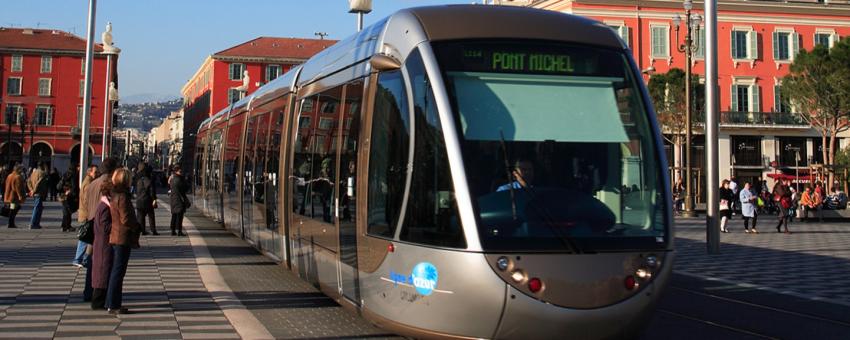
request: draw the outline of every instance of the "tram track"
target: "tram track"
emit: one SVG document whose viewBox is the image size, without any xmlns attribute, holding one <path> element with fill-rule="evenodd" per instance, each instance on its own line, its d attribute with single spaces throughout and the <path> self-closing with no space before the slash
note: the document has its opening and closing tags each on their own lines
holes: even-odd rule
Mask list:
<svg viewBox="0 0 850 340">
<path fill-rule="evenodd" d="M 652 324 L 645 334 L 645 339 L 668 338 L 711 339 L 845 339 L 850 332 L 850 317 L 846 306 L 825 301 L 812 300 L 751 287 L 743 287 L 692 276 L 674 273 L 673 278 L 659 304 Z"/>
</svg>

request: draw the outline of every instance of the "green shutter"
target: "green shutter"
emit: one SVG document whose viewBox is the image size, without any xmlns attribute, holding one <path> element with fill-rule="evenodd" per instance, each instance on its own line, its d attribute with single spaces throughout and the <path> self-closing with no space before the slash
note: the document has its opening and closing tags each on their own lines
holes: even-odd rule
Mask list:
<svg viewBox="0 0 850 340">
<path fill-rule="evenodd" d="M 751 99 L 750 110 L 752 112 L 760 112 L 760 87 L 757 85 L 753 85 L 751 86 L 750 87 Z"/>
<path fill-rule="evenodd" d="M 731 88 L 731 106 L 730 111 L 738 111 L 738 106 L 737 89 L 737 85 L 732 85 Z"/>
<path fill-rule="evenodd" d="M 731 31 L 731 54 L 733 59 L 737 59 L 737 36 L 734 30 Z"/>
<path fill-rule="evenodd" d="M 775 85 L 774 88 L 774 107 L 773 111 L 776 112 L 782 112 L 781 99 L 781 90 L 779 85 Z"/>
<path fill-rule="evenodd" d="M 748 31 L 748 36 L 749 50 L 748 59 L 758 59 L 758 33 L 755 31 L 750 31 L 749 33 Z"/>
<path fill-rule="evenodd" d="M 789 34 L 789 38 L 791 41 L 791 45 L 789 49 L 790 51 L 790 60 L 794 60 L 799 51 L 799 47 L 800 37 L 798 33 L 794 32 L 794 33 Z"/>
<path fill-rule="evenodd" d="M 774 60 L 778 60 L 780 59 L 779 38 L 779 33 L 777 32 L 773 32 L 773 41 L 772 39 L 773 45 L 773 56 Z"/>
</svg>

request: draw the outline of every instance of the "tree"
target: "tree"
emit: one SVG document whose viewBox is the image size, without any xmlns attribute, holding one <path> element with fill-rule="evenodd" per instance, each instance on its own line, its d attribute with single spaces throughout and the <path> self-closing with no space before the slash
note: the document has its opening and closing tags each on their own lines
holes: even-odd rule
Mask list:
<svg viewBox="0 0 850 340">
<path fill-rule="evenodd" d="M 817 46 L 811 51 L 802 50 L 795 57 L 789 68 L 790 72 L 782 79 L 781 96 L 788 99 L 796 114 L 818 131 L 822 138 L 823 152 L 824 164 L 829 171 L 829 182 L 833 183 L 834 173 L 832 167 L 835 163 L 836 145 L 836 134 L 850 129 L 850 40 L 845 39 L 838 42 L 831 48 L 821 45 Z"/>
<path fill-rule="evenodd" d="M 685 113 L 685 72 L 677 68 L 672 68 L 666 73 L 652 75 L 648 84 L 648 90 L 654 104 L 658 121 L 661 125 L 664 138 L 678 150 L 684 143 L 684 135 L 687 129 L 687 125 Z M 700 121 L 696 118 L 702 115 L 704 104 L 704 85 L 700 84 L 698 76 L 692 76 L 691 80 L 692 110 L 691 121 Z M 684 166 L 684 161 L 680 158 L 679 164 Z"/>
</svg>

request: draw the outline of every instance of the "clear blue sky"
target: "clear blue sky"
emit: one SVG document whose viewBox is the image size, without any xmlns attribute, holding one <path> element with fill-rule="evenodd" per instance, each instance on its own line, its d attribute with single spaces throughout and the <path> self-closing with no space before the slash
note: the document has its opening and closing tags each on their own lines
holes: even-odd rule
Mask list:
<svg viewBox="0 0 850 340">
<path fill-rule="evenodd" d="M 121 97 L 145 93 L 179 95 L 179 90 L 198 68 L 207 55 L 260 36 L 315 38 L 314 32 L 321 31 L 329 34 L 328 39 L 343 39 L 356 31 L 356 17 L 348 12 L 348 2 L 344 0 L 247 0 L 235 1 L 213 0 L 98 0 L 95 41 L 99 42 L 107 21 L 113 22 L 113 39 L 116 46 L 122 49 L 119 67 Z M 20 0 L 4 1 L 0 15 L 0 26 L 52 28 L 69 31 L 85 39 L 87 22 L 88 0 Z M 447 3 L 470 3 L 474 0 L 373 0 L 373 12 L 365 16 L 366 26 L 402 8 Z"/>
</svg>

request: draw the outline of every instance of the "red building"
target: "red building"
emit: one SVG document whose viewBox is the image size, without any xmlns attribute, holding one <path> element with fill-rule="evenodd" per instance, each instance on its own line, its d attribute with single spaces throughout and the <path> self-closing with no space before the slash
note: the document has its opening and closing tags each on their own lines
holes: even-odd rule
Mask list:
<svg viewBox="0 0 850 340">
<path fill-rule="evenodd" d="M 807 171 L 809 165 L 823 163 L 822 151 L 824 147 L 818 132 L 790 111 L 794 109 L 780 94 L 782 79 L 787 74 L 797 52 L 803 49 L 810 50 L 817 44 L 831 46 L 841 38 L 850 36 L 850 1 L 796 0 L 718 0 L 718 58 L 720 110 L 720 178 L 736 177 L 741 181 L 750 181 L 789 169 Z M 677 47 L 685 43 L 685 23 L 681 24 L 678 34 L 673 19 L 677 14 L 685 21 L 684 1 L 650 0 L 525 0 L 510 3 L 589 17 L 610 26 L 629 46 L 640 69 L 645 71 L 647 79 L 654 73 L 663 73 L 673 68 L 685 69 L 685 55 Z M 704 80 L 705 23 L 703 19 L 694 39 L 698 47 L 692 65 L 694 74 Z M 692 166 L 703 169 L 705 139 L 699 123 L 691 144 L 694 155 Z M 668 160 L 677 167 L 682 151 L 668 145 Z M 694 1 L 692 13 L 704 17 L 703 1 Z M 840 146 L 845 147 L 850 138 L 840 138 Z M 700 173 L 698 187 L 706 182 Z"/>
<path fill-rule="evenodd" d="M 192 77 L 181 90 L 184 101 L 184 132 L 183 155 L 194 150 L 194 134 L 202 121 L 220 111 L 265 84 L 273 80 L 287 71 L 337 42 L 336 40 L 260 37 L 215 53 L 207 57 Z M 187 169 L 191 167 L 191 157 L 182 157 L 182 166 Z M 241 89 L 245 81 L 244 77 L 246 70 L 248 78 L 247 88 Z"/>
<path fill-rule="evenodd" d="M 85 72 L 85 40 L 67 32 L 47 29 L 0 28 L 0 94 L 0 109 L 3 114 L 0 124 L 0 162 L 5 163 L 12 160 L 31 166 L 38 161 L 44 161 L 64 172 L 70 163 L 79 163 L 81 121 Z M 106 57 L 96 52 L 93 68 L 92 103 L 89 150 L 98 159 L 102 149 L 103 115 L 105 93 Z M 117 84 L 117 58 L 113 58 L 112 78 Z M 99 53 L 103 49 L 96 44 L 95 51 Z"/>
</svg>

